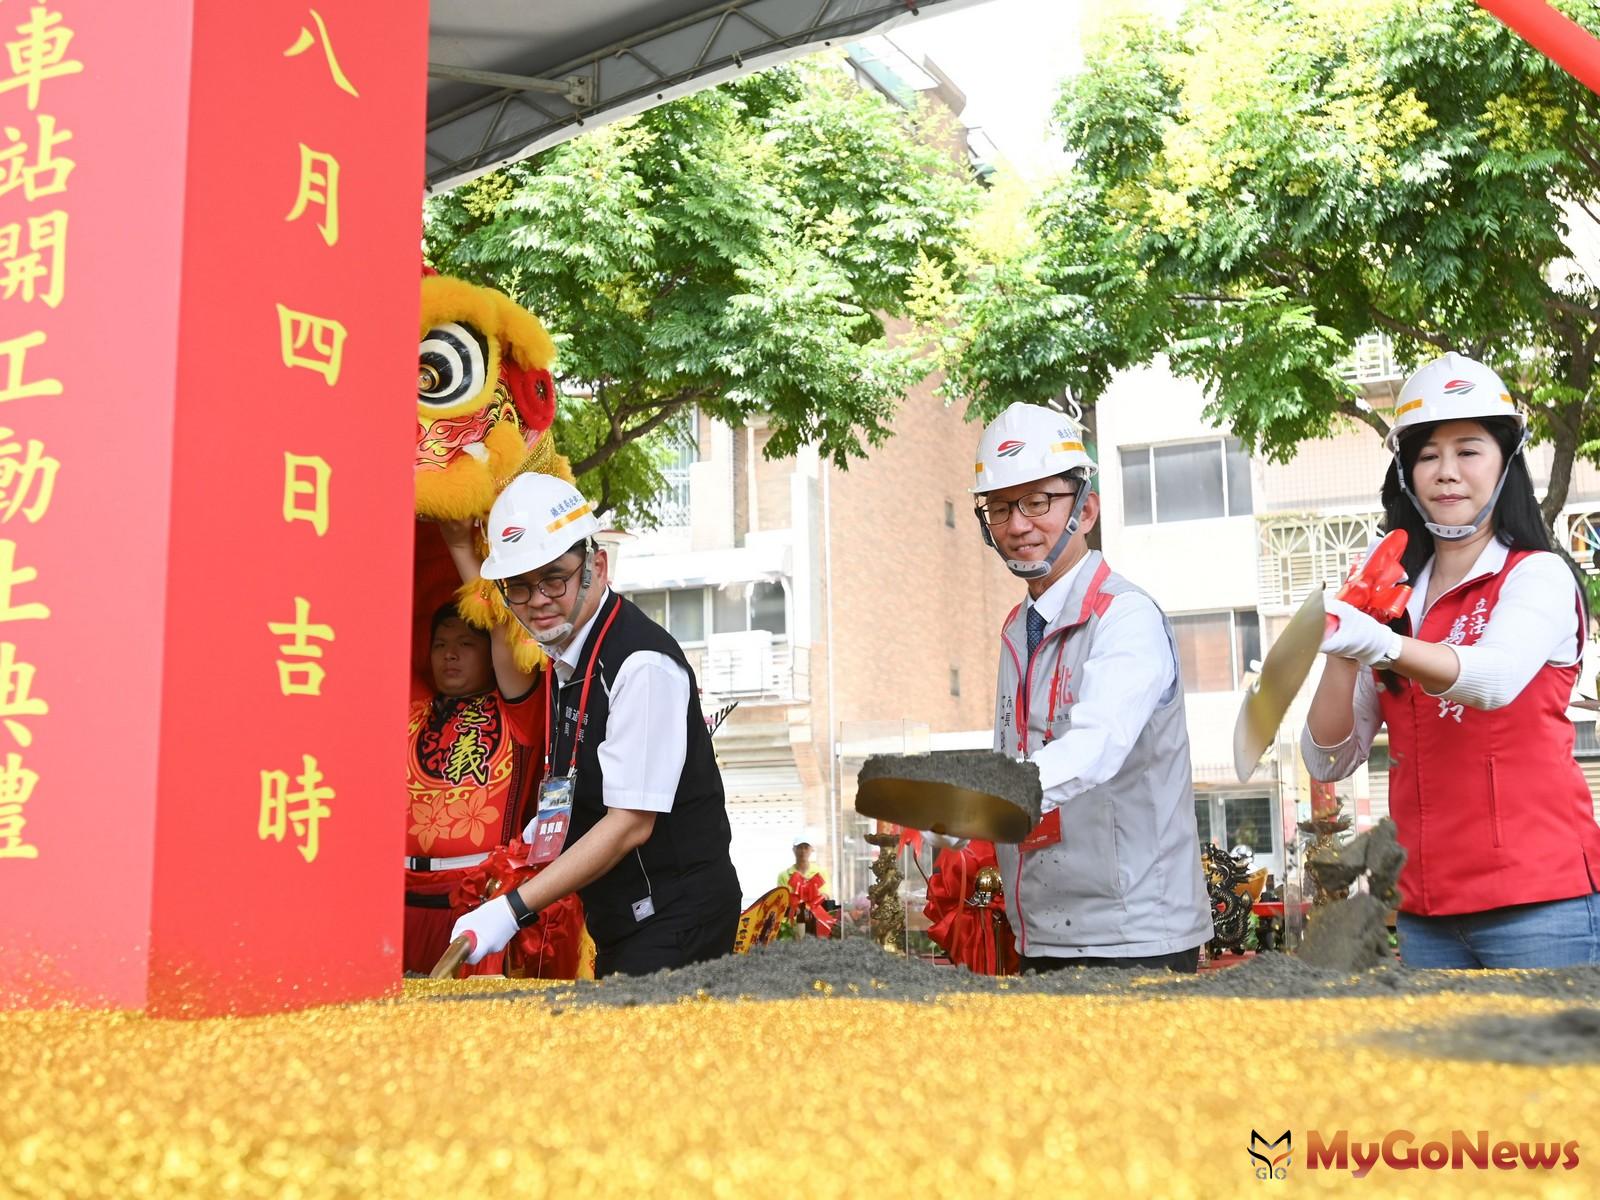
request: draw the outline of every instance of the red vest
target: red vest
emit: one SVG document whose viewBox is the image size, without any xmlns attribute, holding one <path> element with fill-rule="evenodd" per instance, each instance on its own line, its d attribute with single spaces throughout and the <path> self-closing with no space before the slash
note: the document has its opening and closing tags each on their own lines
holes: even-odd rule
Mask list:
<svg viewBox="0 0 1600 1200">
<path fill-rule="evenodd" d="M 1403 690 L 1393 695 L 1378 681 L 1380 706 L 1390 737 L 1390 813 L 1408 857 L 1400 878 L 1401 910 L 1428 916 L 1471 913 L 1512 905 L 1571 898 L 1600 888 L 1600 835 L 1589 790 L 1573 753 L 1574 729 L 1565 715 L 1578 667 L 1546 664 L 1514 700 L 1500 709 L 1484 711 L 1426 694 L 1420 685 L 1402 678 Z M 1531 551 L 1513 551 L 1499 573 L 1468 579 L 1440 597 L 1426 614 L 1417 638 L 1434 643 L 1473 645 L 1480 639 L 1509 571 Z"/>
</svg>

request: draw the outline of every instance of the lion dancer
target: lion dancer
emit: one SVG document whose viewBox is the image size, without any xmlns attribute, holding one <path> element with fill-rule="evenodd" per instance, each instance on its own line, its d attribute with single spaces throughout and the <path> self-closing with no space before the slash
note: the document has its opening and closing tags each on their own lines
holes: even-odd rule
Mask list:
<svg viewBox="0 0 1600 1200">
<path fill-rule="evenodd" d="M 408 819 L 406 853 L 404 966 L 407 971 L 429 972 L 448 945 L 450 928 L 459 914 L 451 900 L 483 865 L 494 848 L 516 839 L 532 814 L 526 810 L 535 757 L 542 746 L 543 711 L 534 673 L 518 667 L 504 625 L 489 634 L 464 622 L 452 600 L 433 611 L 429 655 L 433 695 L 411 705 L 407 762 Z M 466 584 L 478 578 L 472 522 L 452 521 L 437 527 Z M 502 973 L 505 955 L 500 953 L 474 967 L 474 973 Z"/>
</svg>

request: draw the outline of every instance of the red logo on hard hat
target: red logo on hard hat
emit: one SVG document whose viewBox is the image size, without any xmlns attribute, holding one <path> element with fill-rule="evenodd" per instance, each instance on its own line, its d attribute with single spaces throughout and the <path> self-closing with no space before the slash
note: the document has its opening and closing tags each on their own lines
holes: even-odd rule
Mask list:
<svg viewBox="0 0 1600 1200">
<path fill-rule="evenodd" d="M 1475 384 L 1471 381 L 1459 379 L 1454 379 L 1447 382 L 1443 388 L 1444 394 L 1455 395 L 1462 395 L 1467 394 L 1474 390 Z"/>
<path fill-rule="evenodd" d="M 501 533 L 501 537 L 503 541 L 513 543 L 518 542 L 525 533 L 525 528 L 517 526 L 506 526 Z"/>
<path fill-rule="evenodd" d="M 1026 442 L 1018 440 L 1007 440 L 998 445 L 996 452 L 999 457 L 1012 457 L 1020 453 L 1025 447 Z"/>
</svg>

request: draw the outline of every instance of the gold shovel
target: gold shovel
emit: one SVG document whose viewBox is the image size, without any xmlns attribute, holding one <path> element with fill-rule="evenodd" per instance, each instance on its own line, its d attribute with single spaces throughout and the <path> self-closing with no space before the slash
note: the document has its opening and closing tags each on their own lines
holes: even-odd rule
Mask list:
<svg viewBox="0 0 1600 1200">
<path fill-rule="evenodd" d="M 452 979 L 470 954 L 474 946 L 474 940 L 470 934 L 464 934 L 452 940 L 430 973 L 429 978 L 433 980 Z M 500 879 L 492 879 L 484 890 L 484 902 L 490 900 L 502 890 Z"/>
<path fill-rule="evenodd" d="M 1309 675 L 1325 635 L 1326 616 L 1322 587 L 1317 587 L 1305 600 L 1273 644 L 1240 709 L 1234 733 L 1233 751 L 1236 774 L 1241 783 L 1249 779 L 1265 750 L 1272 742 L 1287 711 Z"/>
</svg>

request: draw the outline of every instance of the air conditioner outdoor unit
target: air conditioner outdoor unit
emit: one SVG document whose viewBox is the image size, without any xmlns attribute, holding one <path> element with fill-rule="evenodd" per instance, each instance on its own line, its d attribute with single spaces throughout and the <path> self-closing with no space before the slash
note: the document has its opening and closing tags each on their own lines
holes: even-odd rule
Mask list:
<svg viewBox="0 0 1600 1200">
<path fill-rule="evenodd" d="M 750 695 L 766 692 L 772 672 L 772 633 L 766 629 L 708 635 L 704 660 L 702 687 L 707 691 L 722 695 Z"/>
</svg>

